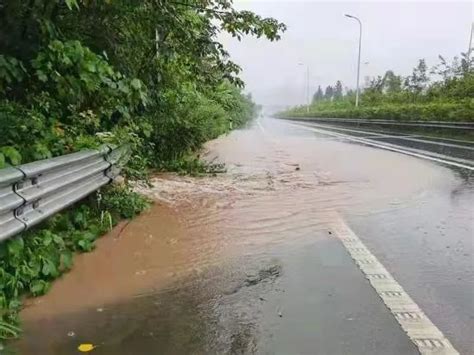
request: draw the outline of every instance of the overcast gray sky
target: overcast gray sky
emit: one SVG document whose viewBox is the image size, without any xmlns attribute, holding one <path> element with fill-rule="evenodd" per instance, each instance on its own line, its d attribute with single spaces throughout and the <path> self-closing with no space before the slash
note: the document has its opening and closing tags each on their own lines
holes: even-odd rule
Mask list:
<svg viewBox="0 0 474 355">
<path fill-rule="evenodd" d="M 473 2 L 446 1 L 442 2 L 422 1 L 321 1 L 235 0 L 236 8 L 251 10 L 263 16 L 275 17 L 289 27 L 279 42 L 246 38 L 239 42 L 226 35 L 221 38 L 231 54 L 232 59 L 243 68 L 242 77 L 258 103 L 266 105 L 277 104 L 288 105 L 304 103 L 305 97 L 305 68 L 297 63 L 302 62 L 310 66 L 311 92 L 319 85 L 325 86 L 341 79 L 344 86 L 355 87 L 358 38 L 358 25 L 356 21 L 344 17 L 344 12 L 358 16 L 363 21 L 362 57 L 361 72 L 361 83 L 365 82 L 363 77 L 382 74 L 389 68 L 402 75 L 409 74 L 419 58 L 425 58 L 429 66 L 436 64 L 438 53 L 449 58 L 467 50 L 468 46 L 470 26 L 473 20 Z"/>
</svg>

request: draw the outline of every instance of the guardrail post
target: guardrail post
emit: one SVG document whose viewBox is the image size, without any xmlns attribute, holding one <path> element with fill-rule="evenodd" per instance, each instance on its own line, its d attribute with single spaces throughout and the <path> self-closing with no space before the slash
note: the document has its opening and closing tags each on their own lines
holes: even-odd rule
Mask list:
<svg viewBox="0 0 474 355">
<path fill-rule="evenodd" d="M 22 206 L 25 202 L 23 198 L 17 194 L 15 190 L 16 184 L 24 178 L 24 174 L 19 170 L 15 168 L 6 168 L 0 170 L 0 242 L 12 236 L 21 232 L 26 229 L 26 224 L 17 218 L 16 210 Z"/>
</svg>

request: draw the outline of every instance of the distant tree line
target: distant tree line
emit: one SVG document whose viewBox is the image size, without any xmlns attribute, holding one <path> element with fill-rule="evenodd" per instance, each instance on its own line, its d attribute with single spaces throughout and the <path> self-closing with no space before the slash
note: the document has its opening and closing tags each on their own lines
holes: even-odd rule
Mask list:
<svg viewBox="0 0 474 355">
<path fill-rule="evenodd" d="M 374 104 L 378 101 L 405 102 L 429 101 L 443 98 L 450 99 L 465 99 L 474 96 L 473 61 L 464 53 L 459 57 L 454 57 L 450 63 L 440 54 L 438 64 L 429 69 L 425 59 L 420 59 L 410 75 L 404 77 L 396 74 L 391 70 L 387 70 L 384 75 L 370 78 L 361 93 L 362 101 L 368 104 Z M 341 81 L 337 80 L 334 85 L 329 85 L 324 89 L 319 85 L 312 98 L 312 104 L 327 101 L 354 100 L 355 90 L 347 88 L 344 89 Z"/>
<path fill-rule="evenodd" d="M 456 121 L 474 121 L 474 61 L 465 53 L 448 61 L 440 55 L 438 64 L 430 68 L 424 59 L 420 59 L 410 75 L 404 76 L 396 74 L 393 70 L 388 70 L 383 75 L 367 79 L 365 84 L 361 91 L 359 107 L 355 108 L 355 90 L 344 87 L 339 79 L 335 84 L 324 88 L 319 85 L 312 98 L 312 102 L 309 109 L 305 106 L 297 106 L 279 114 L 283 117 L 325 117 L 332 118 L 336 117 L 361 118 L 367 119 L 376 118 L 400 120 L 433 120 Z"/>
</svg>

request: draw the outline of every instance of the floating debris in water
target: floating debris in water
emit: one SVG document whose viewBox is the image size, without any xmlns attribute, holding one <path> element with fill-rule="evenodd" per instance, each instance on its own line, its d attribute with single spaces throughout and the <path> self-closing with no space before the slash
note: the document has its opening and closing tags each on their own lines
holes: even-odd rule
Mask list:
<svg viewBox="0 0 474 355">
<path fill-rule="evenodd" d="M 78 350 L 81 352 L 89 352 L 95 349 L 97 347 L 92 344 L 86 343 L 85 344 L 81 344 L 78 346 Z"/>
</svg>

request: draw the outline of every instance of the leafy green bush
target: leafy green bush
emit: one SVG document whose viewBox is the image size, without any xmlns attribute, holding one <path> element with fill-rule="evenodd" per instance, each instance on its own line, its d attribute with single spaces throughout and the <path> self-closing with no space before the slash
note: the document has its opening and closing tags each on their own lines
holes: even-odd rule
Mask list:
<svg viewBox="0 0 474 355">
<path fill-rule="evenodd" d="M 388 119 L 406 121 L 416 120 L 435 121 L 474 121 L 474 100 L 470 99 L 462 102 L 437 102 L 414 104 L 384 104 L 373 106 L 366 106 L 341 108 L 336 107 L 332 108 L 327 104 L 323 106 L 316 105 L 310 106 L 310 111 L 308 114 L 305 108 L 301 107 L 289 110 L 280 114 L 281 117 L 310 117 L 333 118 L 352 118 L 375 119 Z"/>
<path fill-rule="evenodd" d="M 149 206 L 149 201 L 145 199 L 142 195 L 132 191 L 127 186 L 116 186 L 104 194 L 100 202 L 101 208 L 110 213 L 114 221 L 117 221 L 123 219 L 131 219 L 137 215 Z"/>
<path fill-rule="evenodd" d="M 155 129 L 151 137 L 154 145 L 153 160 L 153 166 L 161 169 L 165 167 L 171 169 L 179 159 L 187 159 L 191 152 L 198 150 L 205 142 L 229 131 L 233 128 L 240 127 L 253 118 L 256 112 L 255 107 L 250 98 L 242 95 L 240 90 L 225 82 L 218 87 L 216 92 L 209 96 L 203 94 L 193 88 L 180 88 L 164 92 L 163 95 L 169 104 L 178 106 L 167 117 L 150 119 L 156 122 Z"/>
<path fill-rule="evenodd" d="M 225 165 L 220 163 L 210 163 L 202 160 L 198 157 L 193 154 L 191 154 L 178 159 L 173 161 L 167 162 L 165 166 L 163 166 L 161 170 L 174 171 L 182 175 L 202 176 L 203 175 L 214 175 L 226 172 Z"/>
</svg>

